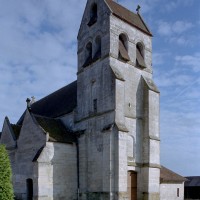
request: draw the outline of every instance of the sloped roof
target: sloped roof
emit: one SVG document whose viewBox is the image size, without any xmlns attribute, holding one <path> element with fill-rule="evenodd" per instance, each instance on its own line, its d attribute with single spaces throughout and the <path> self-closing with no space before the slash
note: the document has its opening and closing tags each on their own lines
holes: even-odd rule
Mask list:
<svg viewBox="0 0 200 200">
<path fill-rule="evenodd" d="M 77 81 L 75 81 L 73 82 L 45 97 L 40 100 L 37 101 L 31 105 L 31 112 L 38 115 L 53 118 L 55 118 L 71 112 L 72 112 L 77 105 Z M 24 113 L 19 120 L 17 124 L 20 125 L 22 124 L 24 117 L 25 113 Z"/>
<path fill-rule="evenodd" d="M 188 180 L 185 182 L 185 187 L 200 187 L 200 176 L 188 176 L 190 177 L 184 177 Z"/>
<path fill-rule="evenodd" d="M 105 1 L 109 7 L 112 13 L 119 18 L 133 26 L 137 28 L 143 32 L 151 36 L 152 36 L 152 34 L 143 20 L 140 14 L 136 14 L 134 13 L 122 6 L 112 0 L 105 0 Z"/>
<path fill-rule="evenodd" d="M 18 139 L 20 134 L 21 128 L 21 126 L 19 125 L 11 124 L 12 129 L 14 134 L 15 134 L 16 139 Z"/>
<path fill-rule="evenodd" d="M 181 183 L 187 180 L 187 179 L 172 171 L 163 166 L 161 166 L 160 173 L 160 183 Z"/>
<path fill-rule="evenodd" d="M 41 127 L 45 132 L 49 134 L 49 141 L 55 142 L 70 143 L 74 142 L 76 141 L 76 137 L 74 133 L 66 128 L 62 122 L 61 120 L 57 119 L 48 118 L 39 116 L 34 116 L 36 120 Z"/>
</svg>

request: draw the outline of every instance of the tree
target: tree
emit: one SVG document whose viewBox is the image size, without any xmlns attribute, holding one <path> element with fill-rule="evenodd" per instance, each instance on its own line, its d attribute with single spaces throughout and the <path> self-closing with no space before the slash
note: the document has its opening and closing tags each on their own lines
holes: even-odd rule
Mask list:
<svg viewBox="0 0 200 200">
<path fill-rule="evenodd" d="M 12 200 L 14 199 L 13 188 L 11 180 L 12 174 L 10 163 L 9 157 L 4 145 L 0 145 L 0 200 Z"/>
</svg>

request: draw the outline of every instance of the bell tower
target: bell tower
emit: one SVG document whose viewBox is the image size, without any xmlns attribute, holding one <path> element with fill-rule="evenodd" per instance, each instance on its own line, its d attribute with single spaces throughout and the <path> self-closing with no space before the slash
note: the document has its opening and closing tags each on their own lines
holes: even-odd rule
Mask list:
<svg viewBox="0 0 200 200">
<path fill-rule="evenodd" d="M 159 92 L 152 78 L 152 34 L 143 20 L 139 12 L 136 14 L 128 10 L 112 0 L 88 0 L 83 16 L 78 35 L 78 53 L 77 92 L 77 112 L 75 118 L 77 130 L 85 130 L 83 135 L 79 137 L 79 157 L 80 181 L 79 196 L 81 200 L 95 199 L 112 200 L 159 200 L 160 181 L 160 148 L 159 125 Z"/>
</svg>

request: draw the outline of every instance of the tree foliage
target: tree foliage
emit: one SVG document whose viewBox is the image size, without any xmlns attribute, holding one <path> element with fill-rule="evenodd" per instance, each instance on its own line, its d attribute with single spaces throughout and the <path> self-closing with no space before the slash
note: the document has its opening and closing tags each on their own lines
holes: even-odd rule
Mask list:
<svg viewBox="0 0 200 200">
<path fill-rule="evenodd" d="M 9 157 L 4 145 L 0 145 L 0 200 L 12 200 L 14 199 L 13 188 L 11 180 L 12 173 L 10 163 Z"/>
</svg>

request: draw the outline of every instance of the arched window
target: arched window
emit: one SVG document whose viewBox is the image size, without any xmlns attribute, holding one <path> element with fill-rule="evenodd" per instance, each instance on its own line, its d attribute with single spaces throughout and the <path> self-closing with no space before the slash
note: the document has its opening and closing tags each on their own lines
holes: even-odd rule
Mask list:
<svg viewBox="0 0 200 200">
<path fill-rule="evenodd" d="M 97 36 L 95 42 L 95 52 L 93 60 L 94 61 L 99 60 L 97 59 L 101 58 L 101 37 L 99 36 Z"/>
<path fill-rule="evenodd" d="M 128 43 L 127 38 L 124 34 L 120 34 L 122 35 L 119 35 L 119 53 L 118 58 L 121 60 L 125 61 L 129 61 L 130 59 L 130 58 L 128 54 Z"/>
<path fill-rule="evenodd" d="M 95 3 L 91 6 L 90 15 L 90 19 L 88 25 L 88 26 L 92 26 L 95 22 L 96 24 L 97 18 L 97 4 Z"/>
<path fill-rule="evenodd" d="M 85 62 L 83 66 L 84 67 L 89 66 L 87 65 L 91 64 L 92 60 L 92 43 L 90 42 L 86 45 L 85 56 Z"/>
<path fill-rule="evenodd" d="M 139 67 L 145 68 L 146 67 L 144 59 L 144 49 L 142 44 L 141 43 L 137 43 L 136 48 L 136 66 Z"/>
</svg>

